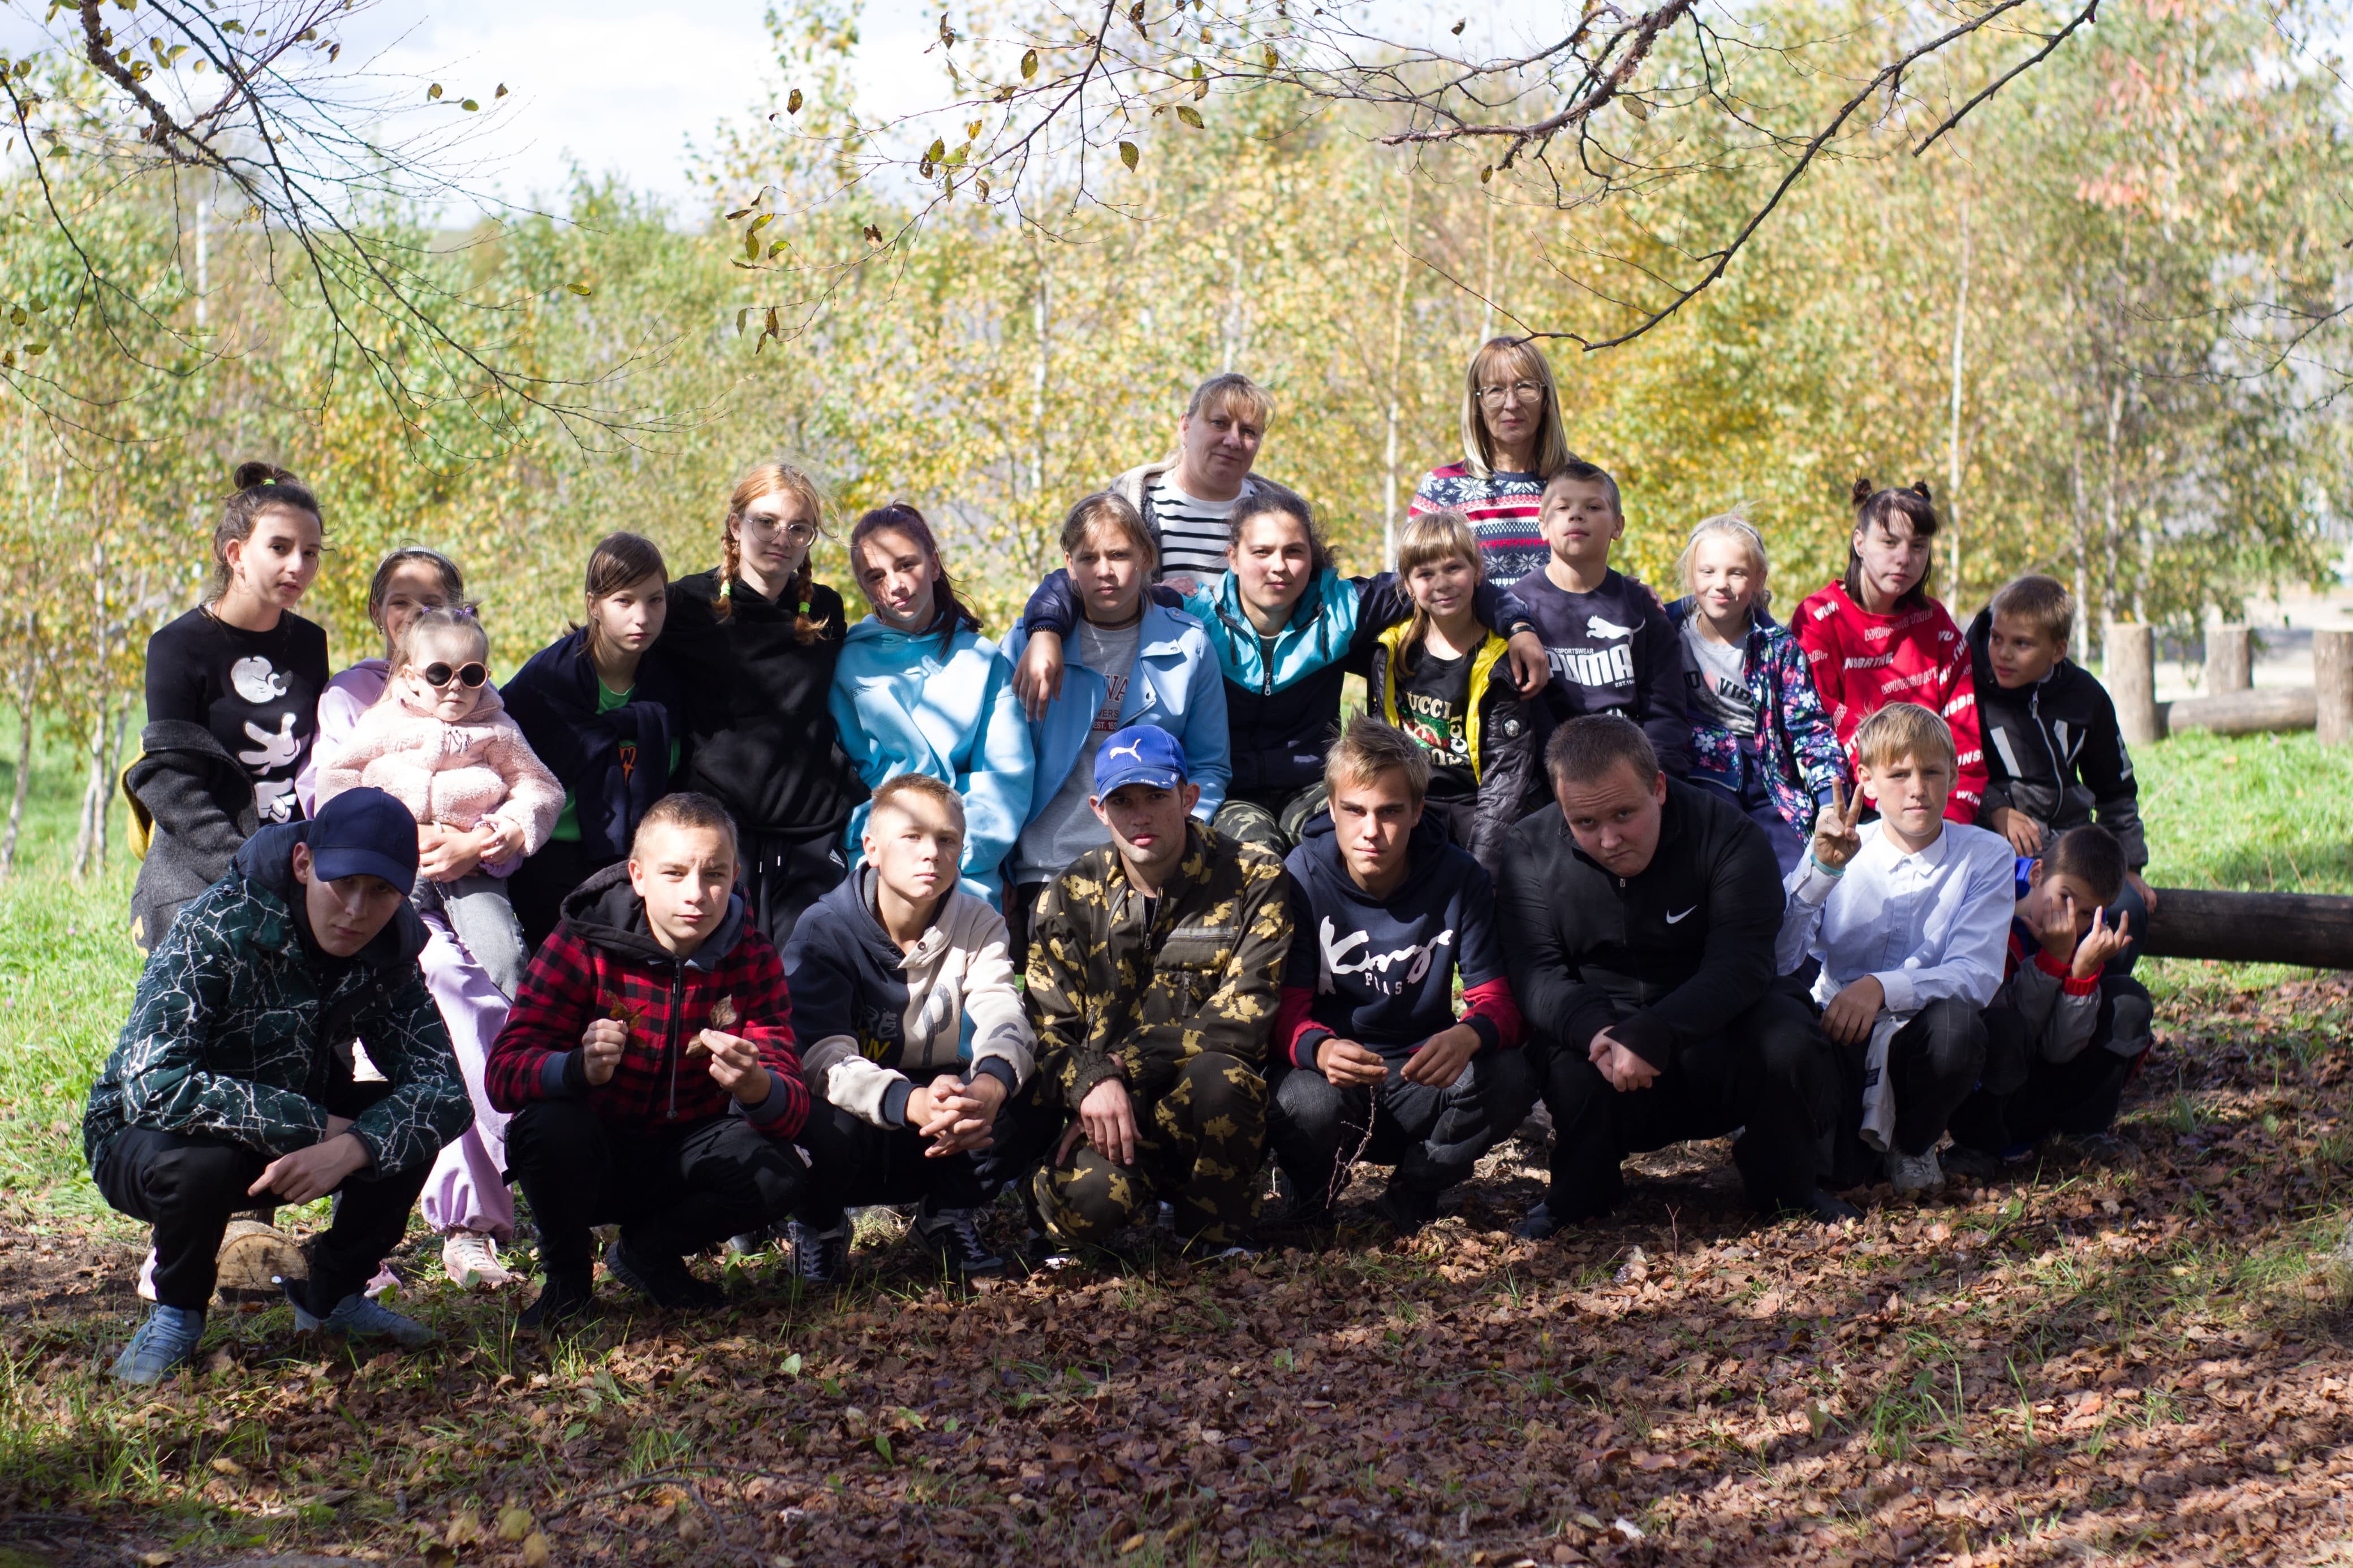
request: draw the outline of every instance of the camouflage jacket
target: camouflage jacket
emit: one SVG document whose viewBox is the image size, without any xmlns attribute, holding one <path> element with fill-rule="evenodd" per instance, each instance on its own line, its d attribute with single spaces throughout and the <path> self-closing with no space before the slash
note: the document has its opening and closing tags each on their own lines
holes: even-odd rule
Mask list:
<svg viewBox="0 0 2353 1568">
<path fill-rule="evenodd" d="M 351 1093 L 353 1065 L 343 1045 L 356 1037 L 391 1089 L 359 1114 L 350 1130 L 385 1173 L 424 1166 L 472 1123 L 472 1107 L 446 1029 L 416 962 L 427 936 L 421 921 L 405 902 L 378 937 L 346 964 L 324 964 L 305 951 L 290 902 L 301 895 L 289 868 L 291 849 L 309 824 L 266 827 L 239 850 L 233 870 L 184 908 L 146 963 L 120 1038 L 90 1091 L 83 1125 L 85 1151 L 93 1163 L 115 1133 L 132 1126 L 223 1141 L 275 1158 L 321 1141 L 332 1102 L 342 1103 Z"/>
<path fill-rule="evenodd" d="M 1029 1008 L 1036 1029 L 1039 1076 L 1074 1109 L 1097 1082 L 1115 1076 L 1144 1093 L 1156 1093 L 1173 1081 L 1182 1064 L 1202 1051 L 1224 1052 L 1254 1066 L 1262 1062 L 1278 1008 L 1281 978 L 1293 931 L 1284 871 L 1273 854 L 1191 822 L 1186 855 L 1165 889 L 1147 928 L 1145 900 L 1130 882 L 1113 847 L 1088 851 L 1046 888 L 1034 911 L 1027 980 Z"/>
</svg>

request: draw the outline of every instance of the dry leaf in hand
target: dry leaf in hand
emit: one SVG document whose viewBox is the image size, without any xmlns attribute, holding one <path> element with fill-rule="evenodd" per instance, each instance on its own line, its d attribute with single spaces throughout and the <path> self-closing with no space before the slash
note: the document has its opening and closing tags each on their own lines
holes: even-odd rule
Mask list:
<svg viewBox="0 0 2353 1568">
<path fill-rule="evenodd" d="M 711 1011 L 711 1023 L 714 1027 L 723 1030 L 732 1030 L 739 1020 L 739 1012 L 731 995 L 723 995 L 713 1005 Z"/>
</svg>

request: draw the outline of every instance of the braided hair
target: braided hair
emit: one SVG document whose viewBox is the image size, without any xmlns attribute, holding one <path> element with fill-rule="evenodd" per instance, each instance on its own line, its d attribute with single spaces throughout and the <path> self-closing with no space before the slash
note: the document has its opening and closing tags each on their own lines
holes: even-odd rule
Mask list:
<svg viewBox="0 0 2353 1568">
<path fill-rule="evenodd" d="M 806 470 L 778 457 L 757 461 L 744 470 L 733 489 L 723 523 L 715 616 L 723 622 L 733 615 L 731 591 L 741 572 L 740 524 L 744 512 L 754 502 L 774 493 L 789 493 L 803 502 L 822 538 L 825 500 L 816 481 Z M 813 547 L 804 556 L 791 586 L 791 603 L 796 606 L 795 640 L 805 645 L 818 639 L 823 628 L 812 616 Z"/>
</svg>

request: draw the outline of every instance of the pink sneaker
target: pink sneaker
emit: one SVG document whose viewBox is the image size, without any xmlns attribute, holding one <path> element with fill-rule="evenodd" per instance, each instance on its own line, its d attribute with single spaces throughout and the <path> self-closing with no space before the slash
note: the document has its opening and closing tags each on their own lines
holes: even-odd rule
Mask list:
<svg viewBox="0 0 2353 1568">
<path fill-rule="evenodd" d="M 458 1228 L 447 1234 L 441 1253 L 445 1272 L 451 1282 L 467 1291 L 497 1290 L 514 1283 L 515 1276 L 504 1267 L 497 1252 L 494 1238 L 488 1234 Z"/>
</svg>

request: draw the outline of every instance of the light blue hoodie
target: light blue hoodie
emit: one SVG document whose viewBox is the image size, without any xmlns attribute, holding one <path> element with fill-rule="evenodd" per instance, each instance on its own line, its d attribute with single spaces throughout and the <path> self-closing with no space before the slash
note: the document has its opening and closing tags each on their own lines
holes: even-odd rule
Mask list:
<svg viewBox="0 0 2353 1568">
<path fill-rule="evenodd" d="M 1001 865 L 1029 814 L 1034 763 L 1029 731 L 1011 686 L 1012 665 L 993 641 L 960 626 L 943 658 L 937 629 L 917 636 L 890 628 L 871 615 L 849 629 L 834 678 L 828 704 L 851 764 L 870 790 L 900 774 L 918 772 L 950 784 L 965 802 L 964 879 L 968 889 L 996 904 L 999 901 Z M 845 848 L 852 872 L 862 863 L 861 839 L 871 804 L 861 803 L 848 823 Z"/>
<path fill-rule="evenodd" d="M 1185 749 L 1188 781 L 1202 786 L 1193 816 L 1208 823 L 1226 797 L 1230 773 L 1225 682 L 1207 633 L 1194 616 L 1158 605 L 1146 596 L 1132 674 L 1118 712 L 1118 728 L 1145 722 L 1167 731 Z M 1029 820 L 1034 820 L 1050 805 L 1082 752 L 1094 718 L 1109 690 L 1106 675 L 1083 664 L 1080 638 L 1066 638 L 1062 690 L 1029 730 L 1037 764 Z M 1004 656 L 1017 666 L 1028 640 L 1028 632 L 1018 630 L 1008 639 Z"/>
</svg>

